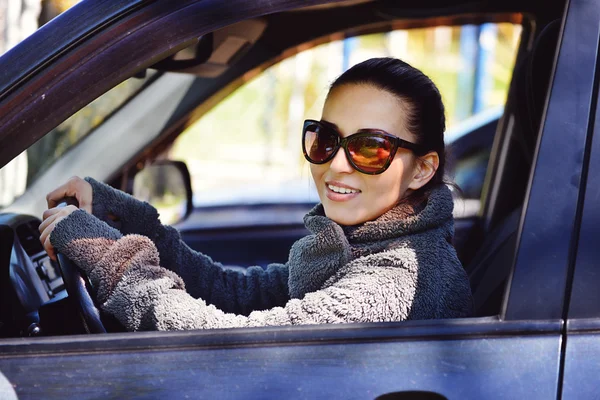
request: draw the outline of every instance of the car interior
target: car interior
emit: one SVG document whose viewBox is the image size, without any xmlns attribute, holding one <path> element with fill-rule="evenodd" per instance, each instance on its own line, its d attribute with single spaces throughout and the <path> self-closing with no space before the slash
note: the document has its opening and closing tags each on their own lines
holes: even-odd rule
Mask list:
<svg viewBox="0 0 600 400">
<path fill-rule="evenodd" d="M 529 180 L 529 175 L 522 172 L 532 170 L 534 152 L 551 75 L 560 28 L 560 20 L 555 20 L 546 25 L 535 41 L 531 51 L 523 58 L 517 66 L 513 77 L 515 93 L 508 101 L 513 100 L 515 105 L 515 132 L 510 139 L 513 148 L 508 150 L 501 179 L 496 190 L 495 203 L 488 216 L 488 226 L 483 228 L 484 243 L 472 247 L 479 247 L 472 259 L 462 259 L 470 279 L 477 316 L 493 315 L 499 312 L 503 295 L 513 262 L 517 243 L 517 236 L 526 187 Z"/>
<path fill-rule="evenodd" d="M 523 27 L 520 46 L 502 117 L 484 128 L 495 130 L 495 134 L 459 146 L 458 157 L 466 157 L 484 148 L 490 153 L 481 193 L 481 205 L 478 215 L 456 219 L 455 246 L 471 282 L 476 308 L 474 317 L 501 316 L 504 296 L 509 287 L 511 271 L 519 238 L 519 228 L 531 173 L 535 164 L 535 153 L 560 37 L 563 3 L 528 3 L 523 10 L 516 2 L 472 6 L 467 3 L 449 6 L 435 2 L 439 7 L 412 9 L 389 1 L 348 1 L 269 15 L 237 23 L 202 36 L 192 45 L 182 49 L 137 75 L 142 77 L 153 74 L 144 85 L 149 85 L 164 73 L 193 74 L 197 79 L 193 94 L 182 103 L 186 117 L 173 120 L 145 149 L 116 170 L 107 181 L 110 185 L 131 192 L 135 175 L 147 165 L 162 159 L 179 135 L 192 123 L 240 86 L 270 66 L 307 48 L 336 39 L 367 33 L 427 26 L 474 24 L 496 21 L 520 21 Z M 40 325 L 44 335 L 85 333 L 86 329 L 71 317 L 79 312 L 78 306 L 69 302 L 57 267 L 42 251 L 37 230 L 39 218 L 17 215 L 0 217 L 0 337 L 35 336 Z M 277 205 L 262 204 L 250 207 L 254 217 L 233 226 L 210 222 L 219 215 L 245 211 L 246 206 L 210 207 L 191 211 L 188 217 L 176 225 L 189 246 L 229 265 L 257 265 L 286 260 L 291 244 L 306 233 L 300 218 L 313 204 L 300 203 Z M 272 213 L 283 216 L 276 225 L 256 224 Z M 120 330 L 117 323 L 102 315 L 104 325 L 111 331 Z M 38 293 L 39 299 L 28 298 L 27 293 Z"/>
</svg>

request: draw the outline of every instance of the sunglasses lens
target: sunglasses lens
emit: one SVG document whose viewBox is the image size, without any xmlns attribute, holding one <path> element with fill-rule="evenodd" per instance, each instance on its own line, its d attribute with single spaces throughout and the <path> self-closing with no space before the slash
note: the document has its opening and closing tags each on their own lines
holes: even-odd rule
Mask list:
<svg viewBox="0 0 600 400">
<path fill-rule="evenodd" d="M 393 146 L 391 141 L 383 137 L 371 136 L 360 136 L 349 139 L 348 143 L 348 150 L 355 165 L 360 171 L 368 173 L 374 173 L 382 170 L 389 161 L 392 151 Z"/>
<path fill-rule="evenodd" d="M 336 133 L 323 128 L 323 127 L 316 124 L 306 126 L 304 133 L 304 144 L 307 156 L 311 162 L 320 163 L 325 161 L 335 150 L 338 144 L 338 137 Z"/>
</svg>

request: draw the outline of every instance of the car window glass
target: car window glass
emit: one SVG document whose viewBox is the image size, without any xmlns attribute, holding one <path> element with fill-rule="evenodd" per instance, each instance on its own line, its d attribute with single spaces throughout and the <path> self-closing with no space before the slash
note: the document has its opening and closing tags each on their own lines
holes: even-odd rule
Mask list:
<svg viewBox="0 0 600 400">
<path fill-rule="evenodd" d="M 378 34 L 371 34 L 335 41 L 302 51 L 269 68 L 231 94 L 182 133 L 175 142 L 168 156 L 186 162 L 191 172 L 196 206 L 248 203 L 314 202 L 319 199 L 312 188 L 308 164 L 302 156 L 300 138 L 301 122 L 307 118 L 319 119 L 329 84 L 347 68 L 368 58 L 387 56 L 397 57 L 423 70 L 440 88 L 446 107 L 448 133 L 452 130 L 451 141 L 470 133 L 460 126 L 474 116 L 499 108 L 498 117 L 506 100 L 522 26 L 510 23 L 489 24 L 478 26 L 472 25 L 401 30 Z M 454 173 L 459 185 L 465 185 L 467 195 L 479 198 L 489 155 L 489 148 L 454 163 Z"/>
</svg>

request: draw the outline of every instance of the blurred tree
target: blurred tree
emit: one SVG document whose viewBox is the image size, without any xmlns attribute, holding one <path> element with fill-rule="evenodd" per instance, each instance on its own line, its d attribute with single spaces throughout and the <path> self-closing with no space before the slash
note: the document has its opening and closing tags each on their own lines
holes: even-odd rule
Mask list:
<svg viewBox="0 0 600 400">
<path fill-rule="evenodd" d="M 0 54 L 4 53 L 30 35 L 40 26 L 46 23 L 78 2 L 80 0 L 0 0 Z M 0 207 L 10 204 L 17 197 L 22 194 L 31 178 L 31 172 L 39 170 L 44 159 L 42 155 L 50 153 L 60 145 L 58 136 L 53 136 L 38 143 L 28 150 L 20 155 L 0 170 Z"/>
<path fill-rule="evenodd" d="M 38 18 L 40 14 L 41 6 L 40 0 L 0 0 L 0 53 L 4 53 L 36 30 L 38 26 Z M 28 158 L 25 151 L 0 170 L 0 207 L 10 204 L 14 199 L 24 192 L 26 186 L 26 182 Z"/>
<path fill-rule="evenodd" d="M 41 26 L 54 18 L 74 5 L 80 1 L 78 0 L 37 0 L 41 2 L 41 11 L 39 14 L 39 25 Z"/>
<path fill-rule="evenodd" d="M 0 51 L 4 53 L 36 30 L 38 26 L 38 18 L 40 14 L 41 6 L 41 0 L 0 0 Z"/>
</svg>

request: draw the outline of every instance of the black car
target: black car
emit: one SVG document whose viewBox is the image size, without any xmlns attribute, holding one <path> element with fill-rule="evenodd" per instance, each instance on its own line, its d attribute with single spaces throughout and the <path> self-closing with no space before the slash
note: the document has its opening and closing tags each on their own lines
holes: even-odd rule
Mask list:
<svg viewBox="0 0 600 400">
<path fill-rule="evenodd" d="M 549 2 L 540 0 L 472 1 L 314 1 L 86 0 L 49 23 L 0 59 L 0 167 L 28 149 L 37 154 L 65 120 L 97 98 L 135 79 L 123 99 L 85 130 L 90 134 L 49 164 L 39 163 L 24 194 L 0 213 L 0 370 L 20 398 L 379 398 L 383 399 L 596 398 L 600 347 L 600 274 L 596 272 L 597 194 L 600 189 L 600 144 L 594 141 L 597 116 L 600 3 L 582 0 Z M 516 61 L 502 115 L 479 124 L 456 141 L 454 171 L 474 177 L 464 191 L 477 202 L 476 212 L 456 214 L 456 247 L 469 276 L 476 304 L 476 316 L 466 319 L 174 332 L 123 332 L 103 315 L 102 323 L 113 333 L 88 335 L 93 304 L 80 302 L 87 292 L 74 293 L 82 284 L 50 262 L 40 246 L 37 227 L 46 192 L 72 175 L 92 175 L 124 190 L 134 190 L 136 176 L 150 163 L 159 171 L 175 167 L 184 200 L 176 214 L 183 239 L 194 248 L 227 256 L 235 245 L 235 257 L 225 262 L 240 265 L 267 262 L 285 257 L 290 244 L 305 233 L 300 219 L 313 200 L 270 204 L 235 204 L 199 207 L 192 199 L 190 173 L 183 164 L 160 160 L 186 128 L 243 83 L 275 63 L 309 46 L 367 33 L 438 26 L 477 26 L 508 22 L 522 26 Z M 0 379 L 0 395 L 11 391 Z M 242 210 L 245 219 L 227 223 Z M 267 215 L 277 215 L 273 223 L 264 223 Z"/>
</svg>

